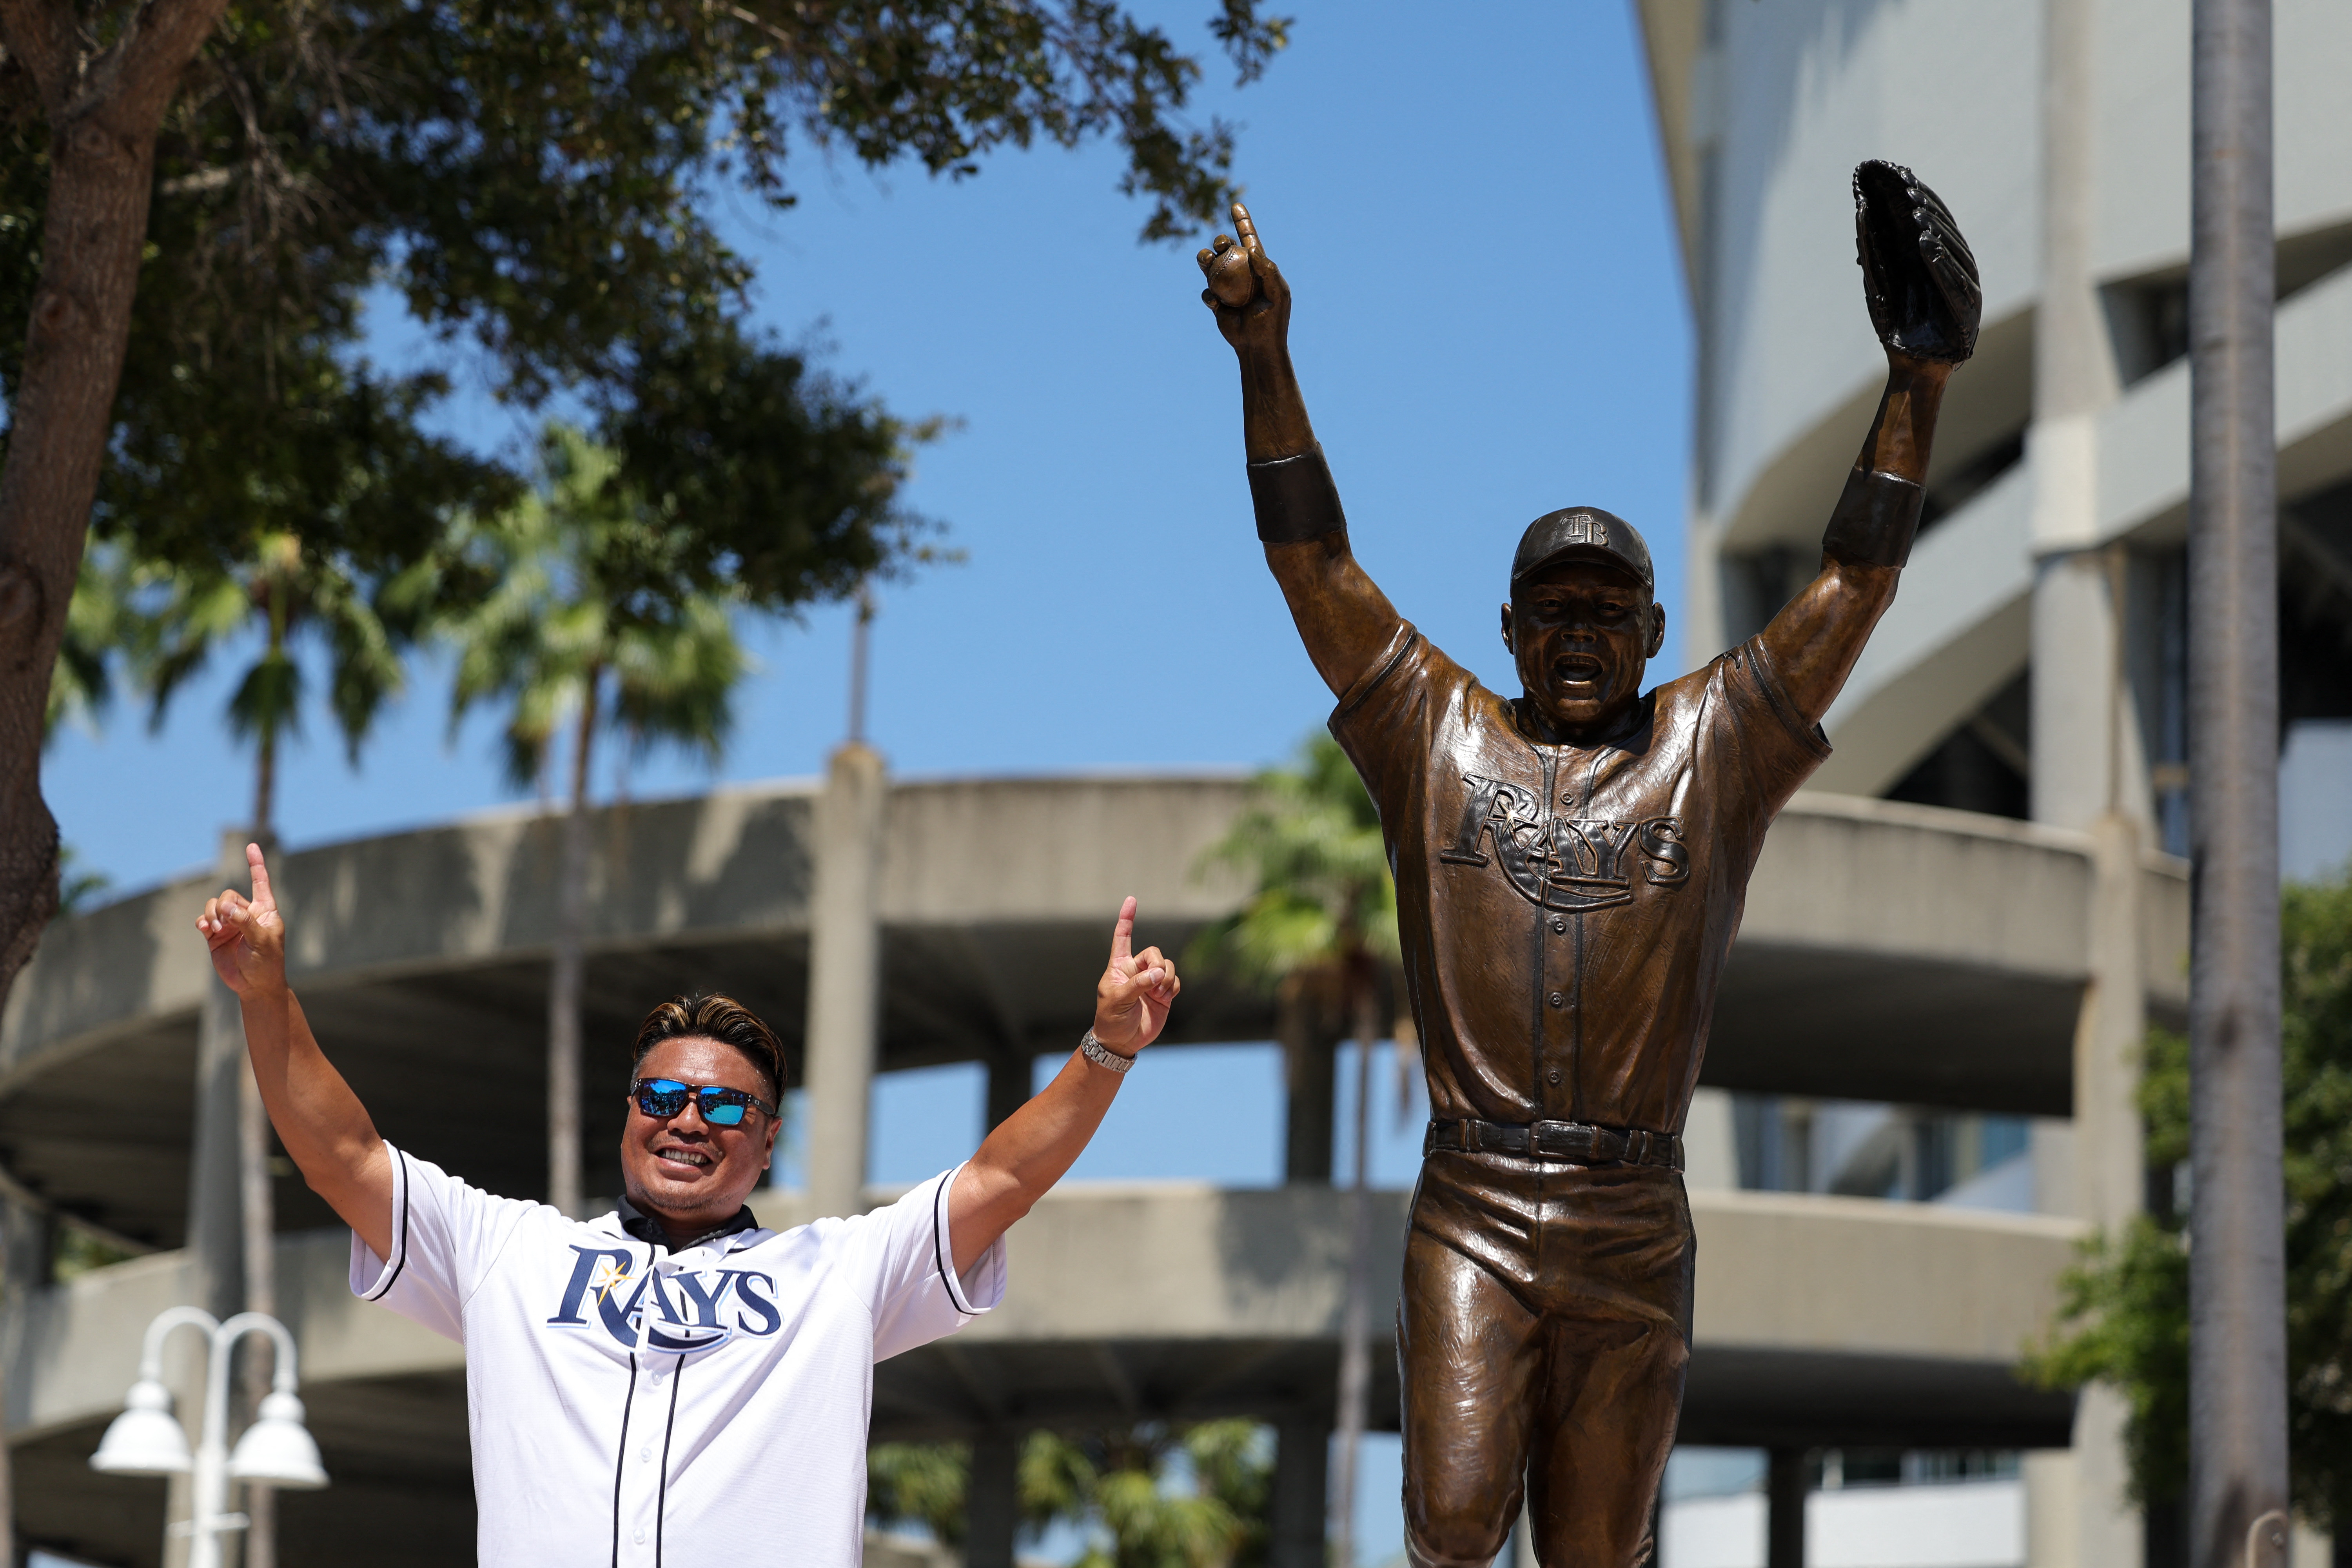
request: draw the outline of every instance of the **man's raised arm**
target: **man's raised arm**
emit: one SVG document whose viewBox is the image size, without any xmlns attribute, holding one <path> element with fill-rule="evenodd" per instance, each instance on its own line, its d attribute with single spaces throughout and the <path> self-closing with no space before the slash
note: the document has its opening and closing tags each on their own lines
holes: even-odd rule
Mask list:
<svg viewBox="0 0 2352 1568">
<path fill-rule="evenodd" d="M 1932 439 L 1943 390 L 1952 371 L 1973 353 L 1981 308 L 1976 264 L 1948 208 L 1906 168 L 1873 161 L 1855 171 L 1857 247 L 1871 318 L 1888 355 L 1889 377 L 1874 423 L 1825 532 L 1822 574 L 1777 615 L 1762 637 L 1784 690 L 1807 721 L 1820 721 L 1838 695 L 1878 619 L 1891 604 L 1919 521 Z"/>
<path fill-rule="evenodd" d="M 1232 210 L 1238 238 L 1221 235 L 1197 257 L 1208 284 L 1202 295 L 1240 362 L 1249 477 L 1260 540 L 1310 658 L 1334 695 L 1343 693 L 1370 668 L 1401 624 L 1397 612 L 1352 557 L 1338 493 L 1312 429 L 1287 350 L 1286 333 L 1292 298 L 1279 269 L 1266 255 L 1246 208 L 1236 202 Z"/>
<path fill-rule="evenodd" d="M 250 899 L 230 889 L 209 900 L 196 924 L 208 942 L 215 969 L 239 998 L 247 1043 L 260 1094 L 281 1143 L 308 1183 L 381 1258 L 393 1257 L 394 1176 L 385 1147 L 360 1100 L 320 1049 L 285 977 L 284 922 L 276 905 L 262 852 L 255 844 L 246 848 L 252 887 Z"/>
</svg>

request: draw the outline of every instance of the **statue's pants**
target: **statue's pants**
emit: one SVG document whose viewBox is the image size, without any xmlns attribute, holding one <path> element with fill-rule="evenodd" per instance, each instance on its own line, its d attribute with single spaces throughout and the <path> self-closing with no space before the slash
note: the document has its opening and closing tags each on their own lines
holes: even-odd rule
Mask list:
<svg viewBox="0 0 2352 1568">
<path fill-rule="evenodd" d="M 1497 1154 L 1438 1152 L 1426 1158 L 1412 1206 L 1398 1318 L 1407 1551 L 1414 1568 L 1487 1568 L 1520 1512 L 1524 1484 L 1542 1568 L 1631 1568 L 1647 1557 L 1653 1509 L 1675 1433 L 1687 1364 L 1696 1247 L 1681 1175 L 1660 1167 L 1583 1167 Z"/>
</svg>

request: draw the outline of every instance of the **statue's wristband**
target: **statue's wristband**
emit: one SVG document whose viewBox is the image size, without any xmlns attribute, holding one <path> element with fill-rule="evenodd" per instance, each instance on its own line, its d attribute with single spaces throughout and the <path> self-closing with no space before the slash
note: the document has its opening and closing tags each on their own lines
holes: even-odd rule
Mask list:
<svg viewBox="0 0 2352 1568">
<path fill-rule="evenodd" d="M 1318 443 L 1310 452 L 1247 466 L 1259 540 L 1267 544 L 1303 542 L 1345 528 L 1345 519 L 1337 489 Z"/>
<path fill-rule="evenodd" d="M 1900 567 L 1906 563 L 1922 511 L 1925 489 L 1918 484 L 1885 471 L 1852 471 L 1823 538 L 1823 554 L 1850 563 Z"/>
</svg>

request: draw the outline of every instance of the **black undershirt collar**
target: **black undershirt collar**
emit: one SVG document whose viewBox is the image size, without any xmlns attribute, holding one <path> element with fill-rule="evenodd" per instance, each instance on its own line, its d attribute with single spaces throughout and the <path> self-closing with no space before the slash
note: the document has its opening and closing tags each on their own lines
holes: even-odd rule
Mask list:
<svg viewBox="0 0 2352 1568">
<path fill-rule="evenodd" d="M 616 1214 L 624 1232 L 635 1239 L 681 1253 L 719 1238 L 757 1228 L 759 1223 L 748 1205 L 740 1207 L 732 1217 L 693 1237 L 682 1245 L 673 1247 L 661 1219 L 635 1208 L 625 1196 L 618 1200 Z"/>
</svg>

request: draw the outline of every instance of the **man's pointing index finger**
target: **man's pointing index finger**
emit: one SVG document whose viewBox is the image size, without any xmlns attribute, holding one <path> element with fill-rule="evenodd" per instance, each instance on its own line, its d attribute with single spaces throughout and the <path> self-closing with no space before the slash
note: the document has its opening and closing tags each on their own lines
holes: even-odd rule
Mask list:
<svg viewBox="0 0 2352 1568">
<path fill-rule="evenodd" d="M 1130 895 L 1124 900 L 1119 915 L 1115 924 L 1111 952 L 1112 961 L 1125 973 L 1125 962 L 1131 957 L 1132 950 L 1131 944 L 1134 918 L 1138 907 L 1136 899 Z"/>
<path fill-rule="evenodd" d="M 257 844 L 249 842 L 245 849 L 251 878 L 251 901 L 259 909 L 274 909 L 274 899 L 263 853 Z"/>
</svg>

